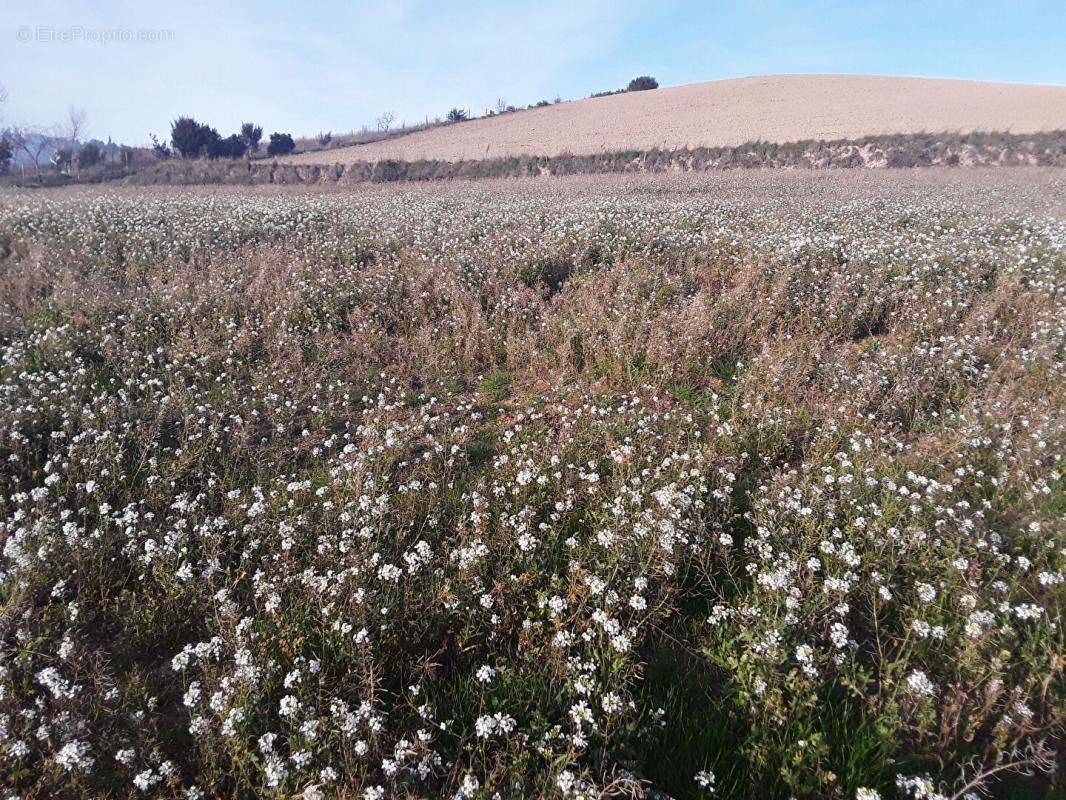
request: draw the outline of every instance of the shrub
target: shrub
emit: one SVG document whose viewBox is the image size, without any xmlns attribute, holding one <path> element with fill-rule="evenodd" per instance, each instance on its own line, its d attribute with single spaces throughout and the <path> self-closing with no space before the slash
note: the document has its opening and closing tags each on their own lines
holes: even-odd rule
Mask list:
<svg viewBox="0 0 1066 800">
<path fill-rule="evenodd" d="M 4 173 L 9 169 L 10 162 L 13 157 L 13 146 L 6 132 L 0 136 L 0 173 Z"/>
<path fill-rule="evenodd" d="M 184 158 L 196 158 L 207 154 L 212 145 L 220 139 L 219 135 L 215 129 L 205 124 L 199 123 L 191 117 L 180 117 L 172 123 L 171 134 L 171 141 L 175 150 Z"/>
<path fill-rule="evenodd" d="M 171 155 L 171 151 L 168 145 L 164 142 L 160 142 L 154 134 L 150 134 L 150 138 L 152 143 L 152 151 L 156 158 L 161 161 L 169 159 Z"/>
<path fill-rule="evenodd" d="M 448 113 L 446 118 L 449 123 L 455 123 L 465 121 L 469 119 L 469 111 L 457 108 L 452 108 Z"/>
<path fill-rule="evenodd" d="M 78 153 L 77 158 L 78 166 L 83 169 L 92 167 L 99 163 L 102 159 L 102 154 L 98 145 L 93 142 L 91 142 L 84 145 Z"/>
<path fill-rule="evenodd" d="M 374 166 L 371 177 L 372 182 L 383 182 L 398 181 L 404 179 L 404 170 L 407 165 L 406 162 L 400 162 L 395 160 L 388 159 L 377 162 Z"/>
<path fill-rule="evenodd" d="M 627 87 L 627 91 L 631 92 L 636 91 L 643 91 L 656 89 L 659 85 L 656 79 L 650 76 L 640 76 L 630 81 Z"/>
<path fill-rule="evenodd" d="M 234 159 L 242 157 L 247 149 L 247 145 L 241 137 L 236 134 L 232 134 L 224 139 L 220 138 L 210 143 L 208 150 L 208 156 L 211 158 L 227 158 Z"/>
<path fill-rule="evenodd" d="M 73 162 L 73 150 L 69 147 L 64 147 L 57 150 L 54 155 L 52 161 L 57 170 L 61 172 L 68 168 Z"/>
<path fill-rule="evenodd" d="M 918 166 L 918 159 L 914 152 L 901 148 L 892 148 L 887 155 L 887 166 L 890 168 L 910 168 Z"/>
<path fill-rule="evenodd" d="M 275 132 L 271 134 L 270 141 L 267 152 L 271 156 L 286 155 L 295 151 L 295 144 L 291 135 L 292 134 Z"/>
<path fill-rule="evenodd" d="M 318 144 L 323 147 L 327 146 L 331 143 L 332 139 L 332 132 L 326 132 L 324 133 L 319 133 L 316 138 Z"/>
</svg>

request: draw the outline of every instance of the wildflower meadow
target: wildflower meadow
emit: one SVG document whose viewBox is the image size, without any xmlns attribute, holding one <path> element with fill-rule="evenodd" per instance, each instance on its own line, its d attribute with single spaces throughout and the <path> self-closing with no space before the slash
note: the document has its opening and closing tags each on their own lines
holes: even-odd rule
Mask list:
<svg viewBox="0 0 1066 800">
<path fill-rule="evenodd" d="M 96 189 L 7 193 L 0 207 L 0 798 L 352 798 L 782 798 L 953 800 L 1062 797 L 1063 724 L 1066 384 L 1066 178 L 1054 170 L 929 173 L 600 177 L 356 188 Z"/>
</svg>

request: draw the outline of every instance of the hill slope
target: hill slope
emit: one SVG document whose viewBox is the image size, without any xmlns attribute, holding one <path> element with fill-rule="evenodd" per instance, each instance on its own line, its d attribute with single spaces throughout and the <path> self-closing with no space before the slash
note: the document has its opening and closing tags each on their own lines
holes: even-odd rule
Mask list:
<svg viewBox="0 0 1066 800">
<path fill-rule="evenodd" d="M 1066 87 L 934 79 L 867 76 L 789 75 L 724 80 L 581 100 L 446 126 L 375 143 L 293 156 L 290 163 L 346 163 L 357 161 L 436 159 L 450 161 L 524 155 L 587 154 L 635 149 L 729 146 L 755 140 L 782 142 L 810 139 L 837 139 L 889 133 L 1004 131 L 1023 133 L 1066 128 Z"/>
</svg>

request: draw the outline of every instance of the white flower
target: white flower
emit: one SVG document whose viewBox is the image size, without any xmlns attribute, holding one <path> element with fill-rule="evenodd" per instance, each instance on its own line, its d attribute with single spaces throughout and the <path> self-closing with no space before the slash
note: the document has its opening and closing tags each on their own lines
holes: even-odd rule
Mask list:
<svg viewBox="0 0 1066 800">
<path fill-rule="evenodd" d="M 931 603 L 936 597 L 936 591 L 934 587 L 925 583 L 918 583 L 916 586 L 916 592 L 919 599 L 922 603 Z"/>
<path fill-rule="evenodd" d="M 89 756 L 90 748 L 87 743 L 75 740 L 66 744 L 61 748 L 56 757 L 57 763 L 69 772 L 87 772 L 95 760 Z"/>
<path fill-rule="evenodd" d="M 913 670 L 907 677 L 906 681 L 908 689 L 912 693 L 924 696 L 933 696 L 936 692 L 936 687 L 922 670 Z"/>
<path fill-rule="evenodd" d="M 469 773 L 464 776 L 459 789 L 455 797 L 460 799 L 473 797 L 475 792 L 480 788 L 480 783 L 476 776 Z"/>
<path fill-rule="evenodd" d="M 569 793 L 574 784 L 575 780 L 573 773 L 567 770 L 564 770 L 557 775 L 556 786 L 564 793 Z"/>
<path fill-rule="evenodd" d="M 488 738 L 493 734 L 496 724 L 495 719 L 490 715 L 483 715 L 478 718 L 475 723 L 475 731 L 478 738 Z"/>
<path fill-rule="evenodd" d="M 267 759 L 264 767 L 267 786 L 276 787 L 284 781 L 288 777 L 288 772 L 283 762 L 275 756 Z"/>
<path fill-rule="evenodd" d="M 601 700 L 601 704 L 604 711 L 607 715 L 613 714 L 621 709 L 623 704 L 620 697 L 616 694 L 612 692 L 605 693 Z"/>
<path fill-rule="evenodd" d="M 161 780 L 161 776 L 157 774 L 151 769 L 147 769 L 137 774 L 133 779 L 133 782 L 136 787 L 143 792 L 147 792 L 153 785 Z"/>
<path fill-rule="evenodd" d="M 283 717 L 290 717 L 294 716 L 299 712 L 300 704 L 296 697 L 291 695 L 287 695 L 280 700 L 279 705 L 279 715 Z"/>
</svg>

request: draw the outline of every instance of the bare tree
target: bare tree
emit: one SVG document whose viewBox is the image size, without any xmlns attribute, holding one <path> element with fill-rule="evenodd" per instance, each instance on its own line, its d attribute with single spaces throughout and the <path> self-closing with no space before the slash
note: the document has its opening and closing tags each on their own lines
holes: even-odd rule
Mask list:
<svg viewBox="0 0 1066 800">
<path fill-rule="evenodd" d="M 39 179 L 40 173 L 40 163 L 45 153 L 52 144 L 52 139 L 46 131 L 25 127 L 17 127 L 10 128 L 10 140 L 15 150 L 25 153 L 34 165 L 35 174 Z"/>
<path fill-rule="evenodd" d="M 65 153 L 61 151 L 57 154 L 68 165 L 73 165 L 77 173 L 79 170 L 79 163 L 76 157 L 78 152 L 78 140 L 85 130 L 87 115 L 84 109 L 80 109 L 71 105 L 68 109 L 67 119 L 63 124 L 61 134 L 68 142 Z"/>
<path fill-rule="evenodd" d="M 377 118 L 376 124 L 379 131 L 383 133 L 388 133 L 395 119 L 395 114 L 391 111 L 387 111 Z"/>
<path fill-rule="evenodd" d="M 495 110 L 496 114 L 504 114 L 507 110 L 507 104 L 504 98 L 500 97 L 502 98 L 498 98 L 495 104 Z"/>
<path fill-rule="evenodd" d="M 68 114 L 63 131 L 64 137 L 67 139 L 72 150 L 76 149 L 77 143 L 80 135 L 84 133 L 87 119 L 87 115 L 85 110 L 70 106 L 68 110 Z"/>
</svg>

